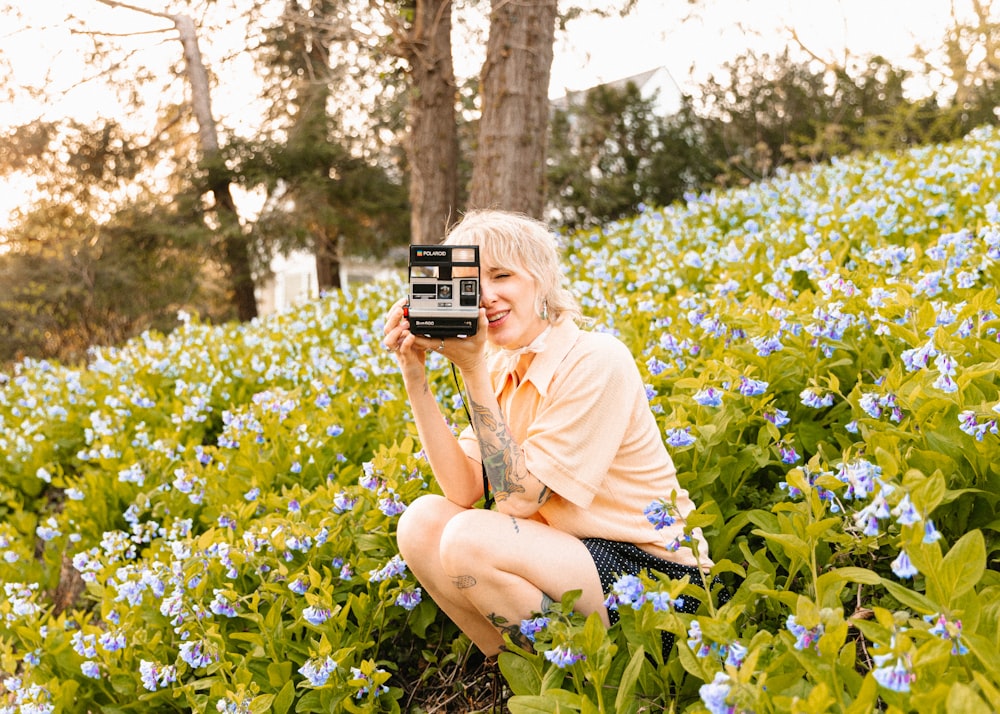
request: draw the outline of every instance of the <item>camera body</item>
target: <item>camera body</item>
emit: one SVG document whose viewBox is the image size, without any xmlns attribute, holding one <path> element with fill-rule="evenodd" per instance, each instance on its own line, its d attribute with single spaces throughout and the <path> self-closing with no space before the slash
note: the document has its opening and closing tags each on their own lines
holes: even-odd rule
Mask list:
<svg viewBox="0 0 1000 714">
<path fill-rule="evenodd" d="M 409 295 L 405 312 L 410 324 L 410 331 L 419 335 L 438 338 L 471 336 L 477 332 L 480 300 L 479 249 L 474 245 L 411 245 L 409 251 Z"/>
</svg>

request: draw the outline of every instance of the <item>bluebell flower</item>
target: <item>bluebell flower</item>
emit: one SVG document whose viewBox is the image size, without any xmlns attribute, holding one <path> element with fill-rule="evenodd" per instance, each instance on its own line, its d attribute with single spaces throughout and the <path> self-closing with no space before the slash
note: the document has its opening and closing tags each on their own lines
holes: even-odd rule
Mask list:
<svg viewBox="0 0 1000 714">
<path fill-rule="evenodd" d="M 144 659 L 140 661 L 140 678 L 144 688 L 150 691 L 156 691 L 161 688 L 163 688 L 176 681 L 176 667 L 172 665 L 164 665 Z"/>
<path fill-rule="evenodd" d="M 406 562 L 398 555 L 394 555 L 386 564 L 383 568 L 369 571 L 369 582 L 380 582 L 389 578 L 402 576 L 406 571 Z"/>
<path fill-rule="evenodd" d="M 330 609 L 314 606 L 308 606 L 303 611 L 302 615 L 305 620 L 314 626 L 318 626 L 323 624 L 330 618 L 332 613 Z"/>
<path fill-rule="evenodd" d="M 712 650 L 711 646 L 704 640 L 703 633 L 698 620 L 692 620 L 689 626 L 687 644 L 697 657 L 703 658 L 709 655 Z"/>
<path fill-rule="evenodd" d="M 288 588 L 294 593 L 298 595 L 302 595 L 306 593 L 310 586 L 309 580 L 306 577 L 301 576 L 290 582 Z"/>
<path fill-rule="evenodd" d="M 738 668 L 742 666 L 748 652 L 748 649 L 738 641 L 734 641 L 728 645 L 725 662 L 726 666 L 732 666 Z"/>
<path fill-rule="evenodd" d="M 690 432 L 690 427 L 682 429 L 668 429 L 666 433 L 666 445 L 676 448 L 681 448 L 689 446 L 695 443 L 696 439 Z"/>
<path fill-rule="evenodd" d="M 554 664 L 560 669 L 564 669 L 586 659 L 584 654 L 576 651 L 567 645 L 561 645 L 553 649 L 547 650 L 544 654 L 545 659 Z"/>
<path fill-rule="evenodd" d="M 960 619 L 953 622 L 948 621 L 942 613 L 938 615 L 928 616 L 924 617 L 925 621 L 934 625 L 928 632 L 952 643 L 951 655 L 960 656 L 969 653 L 968 647 L 961 641 L 962 631 L 962 623 Z"/>
<path fill-rule="evenodd" d="M 225 591 L 218 589 L 214 591 L 215 596 L 209 607 L 214 614 L 224 616 L 228 618 L 233 618 L 238 616 L 238 612 L 233 604 L 229 599 Z"/>
<path fill-rule="evenodd" d="M 338 666 L 337 662 L 328 656 L 323 659 L 310 659 L 299 668 L 298 672 L 306 678 L 311 686 L 318 687 L 323 686 L 328 680 L 330 675 L 335 671 Z"/>
<path fill-rule="evenodd" d="M 101 674 L 99 665 L 97 662 L 90 660 L 82 662 L 80 668 L 83 675 L 89 678 L 96 679 L 101 679 Z"/>
<path fill-rule="evenodd" d="M 733 714 L 735 708 L 726 703 L 731 691 L 731 679 L 723 670 L 715 673 L 712 682 L 701 685 L 699 689 L 699 695 L 703 703 L 711 714 Z"/>
<path fill-rule="evenodd" d="M 801 458 L 793 446 L 787 445 L 781 445 L 779 448 L 780 457 L 782 462 L 786 464 L 793 464 L 798 462 Z"/>
<path fill-rule="evenodd" d="M 942 538 L 942 534 L 936 528 L 932 520 L 928 518 L 929 519 L 925 519 L 923 543 L 928 544 L 936 542 Z"/>
<path fill-rule="evenodd" d="M 776 408 L 764 414 L 764 418 L 780 428 L 790 423 L 787 411 Z"/>
<path fill-rule="evenodd" d="M 668 612 L 675 611 L 683 607 L 685 600 L 681 597 L 675 599 L 670 597 L 670 593 L 659 591 L 653 591 L 646 594 L 646 600 L 652 604 L 654 612 Z"/>
<path fill-rule="evenodd" d="M 640 609 L 645 600 L 645 588 L 641 580 L 636 575 L 624 575 L 613 584 L 611 593 L 606 600 L 606 606 L 613 609 L 622 604 L 629 605 L 636 610 Z"/>
<path fill-rule="evenodd" d="M 422 600 L 422 591 L 420 587 L 409 590 L 403 590 L 397 597 L 395 603 L 397 605 L 408 611 L 412 611 Z"/>
<path fill-rule="evenodd" d="M 388 685 L 382 685 L 375 688 L 373 679 L 370 675 L 366 674 L 356 667 L 351 667 L 351 676 L 353 680 L 365 682 L 355 695 L 355 699 L 360 699 L 371 694 L 377 697 L 389 691 Z M 385 671 L 377 668 L 374 673 L 382 673 Z"/>
<path fill-rule="evenodd" d="M 342 491 L 334 495 L 334 501 L 332 510 L 336 514 L 342 514 L 346 512 L 351 511 L 356 504 L 358 500 L 356 497 L 350 497 L 346 492 Z"/>
<path fill-rule="evenodd" d="M 901 579 L 909 579 L 919 574 L 919 570 L 912 563 L 905 549 L 901 549 L 897 557 L 891 562 L 891 569 L 896 576 Z"/>
<path fill-rule="evenodd" d="M 379 500 L 378 505 L 379 510 L 387 517 L 394 517 L 403 513 L 406 509 L 406 504 L 400 501 L 398 494 L 392 494 Z"/>
<path fill-rule="evenodd" d="M 657 376 L 663 373 L 669 368 L 669 364 L 654 356 L 649 359 L 646 364 L 648 371 L 651 376 Z"/>
<path fill-rule="evenodd" d="M 657 530 L 672 526 L 676 521 L 676 507 L 670 502 L 663 499 L 659 499 L 650 503 L 644 510 L 644 514 L 647 519 L 654 527 Z"/>
<path fill-rule="evenodd" d="M 250 502 L 256 501 L 260 494 L 260 489 L 256 487 L 252 488 L 244 494 L 244 499 Z"/>
<path fill-rule="evenodd" d="M 204 646 L 204 643 L 199 640 L 194 640 L 183 643 L 180 647 L 179 654 L 181 659 L 189 665 L 192 669 L 196 669 L 207 666 L 218 659 Z"/>
<path fill-rule="evenodd" d="M 800 393 L 800 400 L 806 406 L 816 409 L 828 407 L 833 404 L 834 398 L 832 393 L 821 394 L 817 389 L 807 388 Z"/>
<path fill-rule="evenodd" d="M 795 616 L 790 614 L 786 621 L 786 627 L 791 634 L 795 637 L 795 641 L 794 645 L 795 649 L 802 651 L 812 648 L 818 649 L 818 642 L 824 633 L 824 628 L 821 623 L 811 628 L 807 628 L 799 624 Z"/>
<path fill-rule="evenodd" d="M 899 525 L 912 525 L 920 521 L 921 517 L 919 513 L 912 503 L 909 495 L 907 492 L 894 509 L 893 507 L 891 514 L 896 517 L 896 520 Z"/>
<path fill-rule="evenodd" d="M 750 378 L 741 375 L 738 391 L 744 396 L 751 397 L 760 395 L 766 392 L 770 383 Z"/>
<path fill-rule="evenodd" d="M 522 620 L 519 627 L 521 634 L 527 638 L 530 642 L 535 642 L 537 634 L 545 630 L 550 623 L 550 618 L 543 616 Z"/>
<path fill-rule="evenodd" d="M 892 664 L 882 666 L 884 661 L 893 655 L 884 655 L 873 658 L 880 666 L 873 670 L 872 674 L 879 685 L 892 691 L 903 693 L 909 692 L 911 684 L 915 678 L 913 671 L 901 657 L 896 657 Z"/>
<path fill-rule="evenodd" d="M 339 436 L 344 433 L 344 428 L 339 425 L 333 425 L 328 427 L 326 431 L 327 436 L 335 438 Z"/>
<path fill-rule="evenodd" d="M 722 393 L 713 387 L 708 387 L 697 392 L 693 397 L 696 402 L 702 406 L 719 407 L 722 405 Z"/>
<path fill-rule="evenodd" d="M 932 385 L 935 388 L 946 393 L 953 393 L 958 391 L 958 385 L 954 380 L 951 375 L 943 373 L 935 379 Z"/>
</svg>

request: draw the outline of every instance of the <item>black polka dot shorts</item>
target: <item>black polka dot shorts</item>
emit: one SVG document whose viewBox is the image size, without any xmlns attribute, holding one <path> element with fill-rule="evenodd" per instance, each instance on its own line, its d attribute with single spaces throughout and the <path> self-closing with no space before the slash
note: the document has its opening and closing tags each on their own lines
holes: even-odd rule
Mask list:
<svg viewBox="0 0 1000 714">
<path fill-rule="evenodd" d="M 688 576 L 692 583 L 697 584 L 701 582 L 701 576 L 699 568 L 676 563 L 651 555 L 634 544 L 613 541 L 597 538 L 585 538 L 581 540 L 590 552 L 598 571 L 604 596 L 611 594 L 613 585 L 624 575 L 638 576 L 641 571 L 652 577 L 653 571 L 660 572 L 675 580 Z M 701 601 L 685 594 L 683 604 L 677 611 L 692 614 L 696 613 Z M 610 622 L 613 626 L 619 620 L 618 611 L 610 607 L 608 613 Z"/>
<path fill-rule="evenodd" d="M 688 575 L 690 582 L 697 584 L 701 582 L 700 568 L 679 564 L 656 557 L 644 551 L 634 544 L 611 541 L 597 538 L 584 538 L 582 541 L 591 554 L 598 571 L 603 591 L 606 596 L 610 595 L 615 582 L 624 575 L 638 576 L 643 571 L 652 578 L 654 571 L 662 573 L 675 580 Z M 675 611 L 690 614 L 696 614 L 701 601 L 686 594 L 683 597 L 683 604 Z M 664 662 L 668 659 L 674 644 L 674 635 L 664 631 L 661 636 L 662 642 L 662 651 Z M 616 608 L 608 608 L 609 624 L 615 625 L 620 619 Z M 731 594 L 723 586 L 718 595 L 719 605 L 729 600 Z M 717 577 L 712 584 L 721 586 L 721 582 Z"/>
</svg>

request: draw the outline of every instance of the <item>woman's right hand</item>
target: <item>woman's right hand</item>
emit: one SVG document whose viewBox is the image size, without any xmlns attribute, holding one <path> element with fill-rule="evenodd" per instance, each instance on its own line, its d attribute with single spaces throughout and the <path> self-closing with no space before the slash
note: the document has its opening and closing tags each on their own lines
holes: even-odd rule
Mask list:
<svg viewBox="0 0 1000 714">
<path fill-rule="evenodd" d="M 393 304 L 386 316 L 384 330 L 383 344 L 387 351 L 394 353 L 400 366 L 405 381 L 414 378 L 423 378 L 425 374 L 426 350 L 417 343 L 416 336 L 409 331 L 409 322 L 404 314 L 404 308 L 407 301 L 405 297 Z"/>
</svg>

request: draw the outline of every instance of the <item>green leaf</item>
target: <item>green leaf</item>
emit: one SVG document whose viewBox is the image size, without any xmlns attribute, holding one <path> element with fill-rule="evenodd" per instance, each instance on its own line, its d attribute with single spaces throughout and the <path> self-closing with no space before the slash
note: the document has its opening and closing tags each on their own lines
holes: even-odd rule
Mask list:
<svg viewBox="0 0 1000 714">
<path fill-rule="evenodd" d="M 844 567 L 832 570 L 821 575 L 817 579 L 817 599 L 823 607 L 834 607 L 837 603 L 842 586 L 849 582 L 863 584 L 876 585 L 881 582 L 880 576 L 870 570 L 858 567 Z"/>
<path fill-rule="evenodd" d="M 928 615 L 936 613 L 941 611 L 941 607 L 923 594 L 910 589 L 903 585 L 889 579 L 883 578 L 881 582 L 891 595 L 902 604 L 916 611 L 921 614 Z"/>
<path fill-rule="evenodd" d="M 645 652 L 643 648 L 639 647 L 635 651 L 622 675 L 615 701 L 615 712 L 626 712 L 630 704 L 638 678 L 645 660 Z"/>
<path fill-rule="evenodd" d="M 295 688 L 293 682 L 289 679 L 284 685 L 275 697 L 273 703 L 273 710 L 274 714 L 286 714 L 290 709 L 295 699 Z"/>
<path fill-rule="evenodd" d="M 962 595 L 975 587 L 982 577 L 986 567 L 986 551 L 985 542 L 981 531 L 977 529 L 965 534 L 951 549 L 945 556 L 940 567 L 939 578 L 942 584 L 947 590 L 949 604 Z"/>
<path fill-rule="evenodd" d="M 498 657 L 498 663 L 502 673 L 510 686 L 513 693 L 517 695 L 529 695 L 541 693 L 542 676 L 541 669 L 541 658 L 536 658 L 534 663 L 526 658 L 510 652 L 501 652 Z"/>
</svg>

